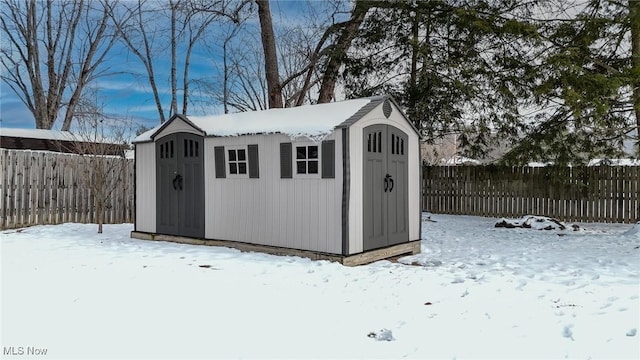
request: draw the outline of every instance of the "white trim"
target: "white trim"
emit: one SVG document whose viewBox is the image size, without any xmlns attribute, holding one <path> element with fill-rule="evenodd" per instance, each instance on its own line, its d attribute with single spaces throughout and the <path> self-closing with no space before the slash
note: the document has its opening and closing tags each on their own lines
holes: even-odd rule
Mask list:
<svg viewBox="0 0 640 360">
<path fill-rule="evenodd" d="M 405 149 L 407 153 L 408 169 L 408 201 L 409 231 L 409 240 L 416 240 L 420 238 L 420 218 L 421 214 L 420 203 L 421 198 L 420 193 L 419 168 L 414 165 L 419 163 L 419 138 L 410 123 L 406 121 L 401 112 L 393 104 L 394 110 L 388 119 L 383 116 L 381 104 L 351 126 L 349 132 L 351 188 L 349 202 L 349 253 L 354 254 L 363 251 L 363 193 L 362 195 L 364 147 L 363 131 L 366 126 L 381 124 L 391 125 L 403 131 L 408 137 Z"/>
<path fill-rule="evenodd" d="M 225 164 L 226 168 L 225 171 L 227 175 L 226 177 L 232 179 L 249 179 L 249 168 L 248 149 L 248 145 L 228 145 L 224 146 L 225 156 Z M 246 167 L 245 170 L 247 171 L 243 174 L 238 173 L 233 175 L 231 172 L 231 162 L 229 151 L 231 150 L 236 152 L 239 150 L 244 150 L 245 158 L 244 160 L 240 160 L 232 161 L 237 164 L 241 163 L 245 163 Z"/>
<path fill-rule="evenodd" d="M 322 165 L 321 152 L 321 143 L 310 141 L 302 141 L 298 142 L 292 142 L 292 171 L 293 179 L 321 179 L 321 169 Z M 302 160 L 307 162 L 307 170 L 308 168 L 308 161 L 317 161 L 318 164 L 317 173 L 308 174 L 299 174 L 297 170 L 297 161 L 298 163 L 297 154 L 297 147 L 306 147 L 308 152 L 309 146 L 315 146 L 317 149 L 317 159 L 309 159 L 307 154 L 307 159 Z"/>
<path fill-rule="evenodd" d="M 156 230 L 156 169 L 156 147 L 155 143 L 145 143 L 135 145 L 136 156 L 135 169 L 136 174 L 135 179 L 136 184 L 135 186 L 136 198 L 135 227 L 136 231 L 140 231 L 154 233 Z"/>
</svg>

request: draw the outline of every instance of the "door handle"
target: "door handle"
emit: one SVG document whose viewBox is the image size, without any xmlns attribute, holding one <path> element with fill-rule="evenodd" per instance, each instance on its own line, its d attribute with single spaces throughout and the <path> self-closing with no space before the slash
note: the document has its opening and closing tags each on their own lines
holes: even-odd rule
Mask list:
<svg viewBox="0 0 640 360">
<path fill-rule="evenodd" d="M 182 190 L 183 186 L 183 179 L 181 175 L 179 174 L 177 174 L 174 178 L 172 183 L 173 185 L 174 190 Z"/>
<path fill-rule="evenodd" d="M 384 181 L 385 185 L 384 186 L 384 192 L 390 192 L 393 190 L 394 186 L 394 182 L 391 175 L 390 174 L 386 174 Z"/>
</svg>

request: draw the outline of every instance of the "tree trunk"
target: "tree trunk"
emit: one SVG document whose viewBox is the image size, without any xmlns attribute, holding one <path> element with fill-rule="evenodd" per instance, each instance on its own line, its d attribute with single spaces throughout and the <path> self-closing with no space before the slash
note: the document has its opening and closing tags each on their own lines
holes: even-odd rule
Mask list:
<svg viewBox="0 0 640 360">
<path fill-rule="evenodd" d="M 223 103 L 224 115 L 229 113 L 228 105 L 229 101 L 229 90 L 228 86 L 229 78 L 229 71 L 227 61 L 227 44 L 230 38 L 226 38 L 223 44 Z"/>
<path fill-rule="evenodd" d="M 409 86 L 410 91 L 408 95 L 409 102 L 408 106 L 412 109 L 416 106 L 416 97 L 417 73 L 417 69 L 419 46 L 419 27 L 420 21 L 419 16 L 419 12 L 420 11 L 416 10 L 413 15 L 412 22 L 412 43 L 411 64 Z"/>
<path fill-rule="evenodd" d="M 406 89 L 407 114 L 418 130 L 420 127 L 418 117 L 415 116 L 417 103 L 419 97 L 417 88 L 418 70 L 418 61 L 420 49 L 420 32 L 419 30 L 421 22 L 420 12 L 416 5 L 415 9 L 409 12 L 409 19 L 411 22 L 412 27 L 411 32 L 411 50 L 410 71 L 408 85 Z"/>
<path fill-rule="evenodd" d="M 269 108 L 283 108 L 283 103 L 281 89 L 279 78 L 277 55 L 271 15 L 269 3 L 269 0 L 256 0 L 261 29 L 261 37 L 265 59 L 265 69 L 267 84 Z"/>
<path fill-rule="evenodd" d="M 190 62 L 191 50 L 189 50 L 185 57 L 185 64 L 183 74 L 183 87 L 182 108 L 181 115 L 187 115 L 188 108 L 189 88 L 189 72 Z M 191 48 L 191 45 L 188 47 Z"/>
<path fill-rule="evenodd" d="M 96 231 L 100 234 L 103 233 L 104 213 L 103 203 L 98 203 L 96 207 L 97 215 L 97 219 L 98 231 Z"/>
<path fill-rule="evenodd" d="M 636 120 L 636 134 L 638 138 L 636 145 L 636 156 L 640 156 L 640 1 L 634 0 L 628 0 L 629 8 L 629 13 L 631 32 L 631 36 L 632 76 L 633 76 L 631 84 L 633 89 L 633 103 Z"/>
<path fill-rule="evenodd" d="M 176 51 L 177 44 L 176 33 L 176 17 L 177 7 L 179 2 L 170 1 L 169 5 L 171 14 L 171 38 L 170 42 L 171 50 L 171 68 L 170 72 L 171 90 L 171 101 L 169 117 L 173 115 L 173 114 L 177 114 L 177 78 L 176 73 L 177 71 L 176 66 L 177 68 Z"/>
<path fill-rule="evenodd" d="M 350 45 L 366 15 L 369 5 L 362 1 L 358 0 L 352 12 L 351 18 L 346 24 L 340 36 L 334 45 L 329 57 L 322 81 L 318 99 L 318 103 L 326 103 L 331 101 L 334 96 L 335 86 L 340 67 L 343 65 L 347 50 L 349 49 Z"/>
</svg>

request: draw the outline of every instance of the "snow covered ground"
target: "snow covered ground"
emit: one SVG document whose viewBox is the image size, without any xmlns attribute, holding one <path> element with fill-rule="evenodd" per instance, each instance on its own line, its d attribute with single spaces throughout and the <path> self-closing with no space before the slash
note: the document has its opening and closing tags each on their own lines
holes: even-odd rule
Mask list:
<svg viewBox="0 0 640 360">
<path fill-rule="evenodd" d="M 580 224 L 581 231 L 494 228 L 497 219 L 462 216 L 431 215 L 432 222 L 424 216 L 422 254 L 400 260 L 420 266 L 382 261 L 369 265 L 351 268 L 328 262 L 241 252 L 232 249 L 185 245 L 129 239 L 130 225 L 106 225 L 104 235 L 95 234 L 96 226 L 75 224 L 36 227 L 1 232 L 2 288 L 2 359 L 23 359 L 39 351 L 33 358 L 49 358 L 485 358 L 640 358 L 639 310 L 640 280 L 640 225 Z"/>
</svg>

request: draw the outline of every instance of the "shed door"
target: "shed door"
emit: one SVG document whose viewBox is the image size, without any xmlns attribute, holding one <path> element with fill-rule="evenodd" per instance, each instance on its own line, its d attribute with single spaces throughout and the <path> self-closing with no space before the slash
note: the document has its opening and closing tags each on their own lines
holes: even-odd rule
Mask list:
<svg viewBox="0 0 640 360">
<path fill-rule="evenodd" d="M 369 250 L 408 241 L 408 172 L 407 160 L 408 156 L 408 137 L 402 130 L 389 125 L 372 125 L 364 129 L 364 158 L 363 215 L 363 242 L 364 250 Z"/>
<path fill-rule="evenodd" d="M 203 238 L 204 234 L 204 197 L 203 142 L 202 137 L 195 135 L 183 133 L 165 136 L 156 142 L 157 218 L 157 232 L 164 234 Z"/>
</svg>

